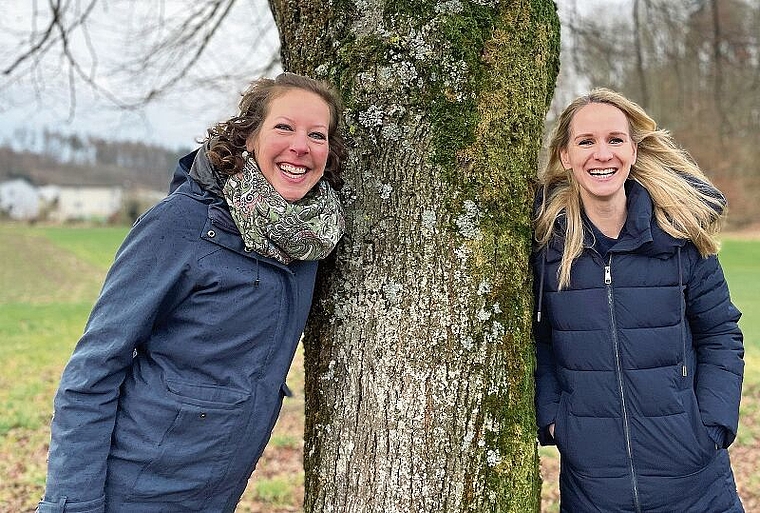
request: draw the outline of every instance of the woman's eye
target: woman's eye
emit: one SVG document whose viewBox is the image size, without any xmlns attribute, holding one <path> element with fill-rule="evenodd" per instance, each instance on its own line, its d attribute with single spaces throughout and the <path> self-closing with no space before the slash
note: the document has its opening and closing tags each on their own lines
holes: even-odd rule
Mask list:
<svg viewBox="0 0 760 513">
<path fill-rule="evenodd" d="M 614 137 L 615 138 L 610 139 L 610 143 L 613 144 L 621 144 L 624 142 L 622 138 Z"/>
<path fill-rule="evenodd" d="M 290 126 L 286 124 L 281 123 L 276 125 L 275 124 L 275 129 L 282 130 L 292 130 Z"/>
<path fill-rule="evenodd" d="M 593 141 L 589 139 L 585 139 L 578 142 L 578 145 L 581 146 L 587 146 L 593 144 Z"/>
<path fill-rule="evenodd" d="M 310 137 L 311 137 L 318 140 L 325 140 L 328 138 L 327 137 L 324 133 L 320 132 L 314 132 L 310 133 Z"/>
</svg>

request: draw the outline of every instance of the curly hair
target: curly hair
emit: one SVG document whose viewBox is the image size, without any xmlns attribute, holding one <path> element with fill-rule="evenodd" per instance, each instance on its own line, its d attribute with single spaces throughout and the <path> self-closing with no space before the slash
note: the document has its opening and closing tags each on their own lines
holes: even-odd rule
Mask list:
<svg viewBox="0 0 760 513">
<path fill-rule="evenodd" d="M 340 131 L 340 121 L 342 113 L 342 103 L 338 94 L 330 85 L 301 75 L 285 72 L 274 78 L 261 78 L 252 82 L 242 95 L 239 105 L 239 114 L 225 121 L 218 123 L 207 129 L 207 136 L 203 142 L 208 141 L 207 157 L 220 175 L 231 176 L 242 170 L 244 163 L 242 153 L 246 148 L 246 141 L 253 134 L 257 133 L 268 113 L 272 101 L 291 89 L 300 89 L 314 93 L 322 98 L 328 105 L 330 112 L 330 123 L 328 133 L 329 152 L 324 173 L 324 177 L 335 190 L 340 190 L 344 182 L 341 176 L 343 163 L 347 156 L 344 139 Z"/>
<path fill-rule="evenodd" d="M 604 88 L 596 88 L 586 95 L 577 98 L 567 106 L 558 119 L 550 138 L 548 160 L 538 179 L 542 192 L 542 201 L 535 222 L 535 237 L 539 247 L 546 246 L 554 235 L 564 236 L 564 248 L 559 273 L 560 288 L 569 286 L 571 265 L 583 250 L 582 204 L 579 184 L 561 163 L 561 153 L 569 144 L 571 123 L 576 113 L 583 107 L 592 103 L 613 105 L 624 113 L 628 121 L 631 138 L 637 146 L 637 158 L 630 171 L 630 178 L 639 182 L 649 193 L 653 201 L 655 218 L 659 226 L 673 237 L 691 240 L 703 256 L 716 253 L 719 246 L 715 237 L 725 211 L 725 199 L 717 191 L 687 152 L 676 145 L 669 132 L 658 128 L 655 122 L 640 106 L 614 91 Z M 565 217 L 565 234 L 556 234 L 555 225 L 559 217 Z"/>
</svg>

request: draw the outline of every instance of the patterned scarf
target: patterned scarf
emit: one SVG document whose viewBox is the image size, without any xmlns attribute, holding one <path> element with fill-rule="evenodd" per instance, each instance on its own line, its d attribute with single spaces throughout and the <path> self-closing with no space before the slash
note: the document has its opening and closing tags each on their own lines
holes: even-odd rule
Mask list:
<svg viewBox="0 0 760 513">
<path fill-rule="evenodd" d="M 341 205 L 336 193 L 325 180 L 321 180 L 300 200 L 290 203 L 281 196 L 262 174 L 253 158 L 248 158 L 242 171 L 228 178 L 223 190 L 233 218 L 247 248 L 286 264 L 294 260 L 318 260 L 326 257 L 333 249 L 346 229 Z"/>
</svg>

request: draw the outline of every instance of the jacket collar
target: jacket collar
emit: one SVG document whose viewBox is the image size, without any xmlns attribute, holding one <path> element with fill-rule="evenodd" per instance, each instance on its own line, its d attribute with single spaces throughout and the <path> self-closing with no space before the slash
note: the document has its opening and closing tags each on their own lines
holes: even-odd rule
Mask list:
<svg viewBox="0 0 760 513">
<path fill-rule="evenodd" d="M 292 268 L 273 259 L 246 250 L 240 233 L 230 213 L 226 200 L 205 188 L 190 176 L 190 172 L 200 149 L 187 154 L 179 160 L 170 185 L 170 193 L 188 194 L 207 205 L 207 220 L 201 233 L 201 238 L 226 248 L 242 255 L 268 263 L 292 273 Z"/>
<path fill-rule="evenodd" d="M 618 242 L 611 248 L 610 252 L 636 252 L 643 255 L 661 258 L 667 258 L 676 252 L 677 248 L 683 246 L 686 241 L 682 239 L 676 239 L 662 230 L 657 223 L 654 216 L 652 200 L 647 190 L 639 182 L 629 179 L 625 185 L 628 212 L 626 221 Z M 561 259 L 564 246 L 565 217 L 561 215 L 556 222 L 555 235 L 548 245 L 546 257 L 548 261 L 557 261 Z M 584 245 L 588 250 L 593 246 L 594 238 L 590 226 L 584 225 Z M 584 223 L 590 222 L 584 216 Z"/>
<path fill-rule="evenodd" d="M 170 187 L 170 193 L 177 191 L 189 194 L 208 205 L 208 217 L 214 224 L 239 237 L 239 232 L 230 214 L 229 209 L 223 197 L 214 193 L 212 189 L 199 182 L 191 176 L 191 170 L 198 164 L 198 160 L 208 161 L 201 158 L 203 154 L 198 149 L 186 155 L 179 160 Z"/>
</svg>

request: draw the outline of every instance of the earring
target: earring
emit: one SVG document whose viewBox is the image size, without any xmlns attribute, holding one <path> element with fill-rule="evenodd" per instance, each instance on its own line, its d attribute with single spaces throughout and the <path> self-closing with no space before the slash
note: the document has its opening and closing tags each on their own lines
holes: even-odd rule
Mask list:
<svg viewBox="0 0 760 513">
<path fill-rule="evenodd" d="M 241 154 L 241 156 L 244 160 L 248 158 L 250 154 L 247 150 L 243 150 Z"/>
</svg>

